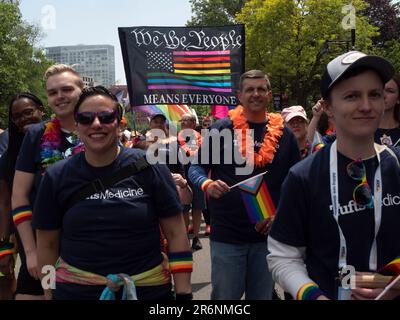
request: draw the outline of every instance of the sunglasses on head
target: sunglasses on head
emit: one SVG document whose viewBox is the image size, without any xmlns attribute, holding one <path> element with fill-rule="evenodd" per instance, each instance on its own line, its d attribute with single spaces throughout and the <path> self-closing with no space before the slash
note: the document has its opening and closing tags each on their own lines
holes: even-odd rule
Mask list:
<svg viewBox="0 0 400 320">
<path fill-rule="evenodd" d="M 356 186 L 353 192 L 353 200 L 358 204 L 362 206 L 366 206 L 368 208 L 373 208 L 373 198 L 371 190 L 366 178 L 366 169 L 364 164 L 361 159 L 359 159 L 352 162 L 347 165 L 347 173 L 352 179 L 357 181 L 361 181 L 359 185 Z"/>
<path fill-rule="evenodd" d="M 100 123 L 103 124 L 110 124 L 114 122 L 117 118 L 118 113 L 116 109 L 115 111 L 90 112 L 79 112 L 75 114 L 75 118 L 76 122 L 82 125 L 91 125 L 97 117 Z"/>
</svg>

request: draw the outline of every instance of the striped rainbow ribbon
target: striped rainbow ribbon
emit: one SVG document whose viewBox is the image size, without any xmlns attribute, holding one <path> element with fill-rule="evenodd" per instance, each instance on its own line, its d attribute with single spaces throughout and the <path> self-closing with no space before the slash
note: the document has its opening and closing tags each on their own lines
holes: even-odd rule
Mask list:
<svg viewBox="0 0 400 320">
<path fill-rule="evenodd" d="M 0 259 L 8 255 L 10 255 L 14 254 L 14 244 L 10 243 L 0 248 Z"/>
<path fill-rule="evenodd" d="M 177 273 L 181 273 L 192 272 L 193 270 L 193 259 L 192 252 L 190 251 L 186 251 L 182 252 L 171 252 L 168 254 L 170 271 L 172 274 Z"/>
<path fill-rule="evenodd" d="M 27 205 L 25 206 L 21 206 L 16 208 L 11 212 L 13 219 L 14 225 L 17 226 L 23 222 L 32 219 L 32 210 L 31 206 Z"/>
<path fill-rule="evenodd" d="M 319 288 L 316 283 L 312 282 L 309 282 L 304 285 L 299 289 L 296 299 L 299 300 L 316 300 L 319 296 L 323 295 L 323 293 Z"/>
</svg>

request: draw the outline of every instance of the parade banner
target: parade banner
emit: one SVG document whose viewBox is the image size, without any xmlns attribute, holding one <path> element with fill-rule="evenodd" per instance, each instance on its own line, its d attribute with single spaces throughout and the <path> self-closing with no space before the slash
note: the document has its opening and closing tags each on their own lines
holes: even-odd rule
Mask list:
<svg viewBox="0 0 400 320">
<path fill-rule="evenodd" d="M 245 38 L 243 25 L 232 25 L 234 26 L 211 27 L 140 27 L 118 28 L 131 106 L 167 104 L 202 105 L 223 105 L 230 106 L 238 104 L 237 98 L 240 76 L 244 71 L 244 48 Z"/>
</svg>

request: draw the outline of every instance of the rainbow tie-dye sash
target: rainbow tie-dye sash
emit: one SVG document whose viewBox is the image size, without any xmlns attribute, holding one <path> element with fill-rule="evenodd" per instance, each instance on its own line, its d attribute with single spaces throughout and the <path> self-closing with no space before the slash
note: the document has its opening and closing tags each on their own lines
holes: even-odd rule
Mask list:
<svg viewBox="0 0 400 320">
<path fill-rule="evenodd" d="M 106 286 L 105 290 L 103 291 L 102 298 L 105 293 L 109 291 L 108 288 L 110 281 L 115 278 L 113 281 L 119 285 L 122 283 L 116 278 L 123 278 L 127 276 L 122 274 L 115 275 L 103 276 L 79 269 L 68 264 L 60 257 L 56 263 L 56 282 L 65 283 L 71 283 L 83 285 L 95 285 Z M 133 287 L 136 286 L 156 286 L 171 283 L 171 277 L 167 261 L 166 259 L 161 264 L 151 269 L 136 275 L 128 276 Z"/>
<path fill-rule="evenodd" d="M 252 223 L 256 223 L 271 217 L 275 215 L 276 209 L 271 197 L 265 181 L 263 175 L 247 181 L 243 183 L 238 186 L 240 188 L 243 201 L 249 218 Z"/>
</svg>

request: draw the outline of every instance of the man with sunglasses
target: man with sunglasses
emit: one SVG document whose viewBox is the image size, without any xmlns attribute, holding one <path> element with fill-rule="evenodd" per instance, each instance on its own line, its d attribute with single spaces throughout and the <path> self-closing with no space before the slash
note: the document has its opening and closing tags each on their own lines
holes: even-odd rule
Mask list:
<svg viewBox="0 0 400 320">
<path fill-rule="evenodd" d="M 48 68 L 44 77 L 46 82 L 45 86 L 48 98 L 48 105 L 56 116 L 49 121 L 33 125 L 29 127 L 23 141 L 16 165 L 12 195 L 12 209 L 13 219 L 24 246 L 18 250 L 24 250 L 26 257 L 26 266 L 24 265 L 19 274 L 19 278 L 23 279 L 17 289 L 16 299 L 43 299 L 43 291 L 40 284 L 37 266 L 37 256 L 34 232 L 31 226 L 32 209 L 42 176 L 47 168 L 54 163 L 71 155 L 78 141 L 77 137 L 72 133 L 75 129 L 75 123 L 73 114 L 75 105 L 84 86 L 83 82 L 79 74 L 69 65 L 57 64 Z"/>
<path fill-rule="evenodd" d="M 321 82 L 322 102 L 327 113 L 335 122 L 336 128 L 337 140 L 293 167 L 290 171 L 284 183 L 276 217 L 268 239 L 268 263 L 274 278 L 286 291 L 299 300 L 326 299 L 374 299 L 382 292 L 383 288 L 366 287 L 360 282 L 350 291 L 346 283 L 334 280 L 345 270 L 355 270 L 360 273 L 371 272 L 378 272 L 400 254 L 400 242 L 397 234 L 400 227 L 399 204 L 400 167 L 398 159 L 400 152 L 374 143 L 374 135 L 384 110 L 383 86 L 394 74 L 394 67 L 386 59 L 376 56 L 368 56 L 360 52 L 352 51 L 335 58 L 327 66 Z M 392 299 L 399 295 L 400 291 L 391 290 L 383 298 Z"/>
</svg>

